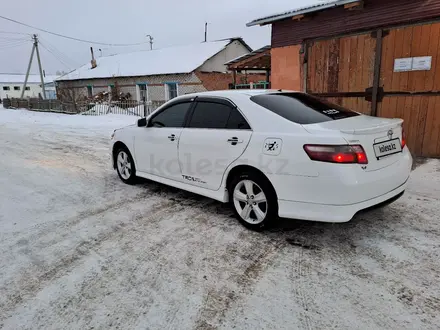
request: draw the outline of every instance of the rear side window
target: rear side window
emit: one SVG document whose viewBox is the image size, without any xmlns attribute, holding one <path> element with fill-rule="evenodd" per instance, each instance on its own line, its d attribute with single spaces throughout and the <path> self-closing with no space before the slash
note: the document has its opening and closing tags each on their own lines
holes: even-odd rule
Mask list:
<svg viewBox="0 0 440 330">
<path fill-rule="evenodd" d="M 245 119 L 238 110 L 233 107 L 226 104 L 216 103 L 214 102 L 198 101 L 188 127 L 193 128 L 225 129 L 232 129 L 236 130 L 245 129 L 250 129 L 249 125 Z"/>
<path fill-rule="evenodd" d="M 237 109 L 235 109 L 231 108 L 231 110 L 226 129 L 232 129 L 236 130 L 245 129 L 250 129 L 249 125 L 245 119 Z"/>
<path fill-rule="evenodd" d="M 221 129 L 225 129 L 227 124 L 231 109 L 232 108 L 224 104 L 207 102 L 198 102 L 194 110 L 189 126 L 191 128 L 200 128 Z"/>
<path fill-rule="evenodd" d="M 360 115 L 358 113 L 351 111 L 340 106 L 312 96 L 307 94 L 299 93 L 278 93 L 276 94 L 269 94 L 257 95 L 249 98 L 254 102 L 279 115 L 286 119 L 299 124 L 311 124 L 347 118 Z"/>
</svg>

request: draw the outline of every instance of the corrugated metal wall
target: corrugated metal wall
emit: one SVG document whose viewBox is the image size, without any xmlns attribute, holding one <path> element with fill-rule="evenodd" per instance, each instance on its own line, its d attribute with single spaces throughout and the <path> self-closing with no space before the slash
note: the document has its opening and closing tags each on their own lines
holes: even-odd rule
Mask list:
<svg viewBox="0 0 440 330">
<path fill-rule="evenodd" d="M 310 20 L 297 22 L 289 19 L 273 23 L 272 28 L 272 47 L 281 47 L 298 44 L 307 39 L 326 37 L 367 30 L 379 27 L 413 23 L 423 21 L 440 18 L 440 1 L 436 0 L 365 0 L 364 10 L 347 10 L 342 7 L 337 8 L 315 13 Z"/>
</svg>

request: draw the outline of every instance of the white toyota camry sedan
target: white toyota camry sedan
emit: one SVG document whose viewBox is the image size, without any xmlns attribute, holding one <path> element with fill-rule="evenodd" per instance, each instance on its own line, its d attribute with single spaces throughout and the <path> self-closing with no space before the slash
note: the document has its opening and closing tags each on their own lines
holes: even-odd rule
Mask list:
<svg viewBox="0 0 440 330">
<path fill-rule="evenodd" d="M 412 157 L 406 146 L 402 119 L 389 119 L 366 116 L 300 92 L 265 90 L 237 90 L 199 93 L 177 97 L 166 103 L 146 118 L 139 119 L 137 124 L 117 130 L 113 133 L 111 150 L 114 167 L 122 181 L 132 184 L 138 176 L 146 178 L 208 197 L 231 205 L 239 221 L 245 226 L 257 230 L 270 225 L 279 217 L 328 222 L 348 222 L 359 211 L 396 200 L 403 194 L 411 171 Z"/>
</svg>

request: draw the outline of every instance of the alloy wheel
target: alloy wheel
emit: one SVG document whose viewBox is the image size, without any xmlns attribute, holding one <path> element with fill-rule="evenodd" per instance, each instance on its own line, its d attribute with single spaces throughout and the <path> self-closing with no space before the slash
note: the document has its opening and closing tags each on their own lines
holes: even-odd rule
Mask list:
<svg viewBox="0 0 440 330">
<path fill-rule="evenodd" d="M 266 217 L 267 213 L 267 199 L 265 194 L 258 184 L 251 180 L 243 180 L 238 182 L 234 189 L 233 194 L 233 202 L 237 212 L 243 220 L 251 224 L 258 224 L 264 221 Z"/>
</svg>

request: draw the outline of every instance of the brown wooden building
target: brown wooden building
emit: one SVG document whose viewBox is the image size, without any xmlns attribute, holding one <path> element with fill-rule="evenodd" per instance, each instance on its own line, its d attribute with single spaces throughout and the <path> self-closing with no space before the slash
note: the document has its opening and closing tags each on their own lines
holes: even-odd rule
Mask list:
<svg viewBox="0 0 440 330">
<path fill-rule="evenodd" d="M 272 88 L 290 89 L 307 91 L 366 114 L 387 117 L 397 117 L 405 119 L 405 128 L 410 149 L 416 155 L 432 157 L 440 157 L 440 0 L 340 0 L 331 1 L 312 7 L 294 10 L 288 12 L 259 19 L 249 23 L 248 26 L 272 24 L 271 76 Z"/>
</svg>

